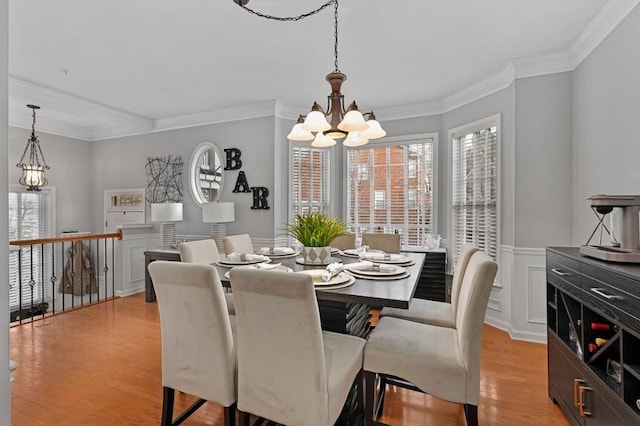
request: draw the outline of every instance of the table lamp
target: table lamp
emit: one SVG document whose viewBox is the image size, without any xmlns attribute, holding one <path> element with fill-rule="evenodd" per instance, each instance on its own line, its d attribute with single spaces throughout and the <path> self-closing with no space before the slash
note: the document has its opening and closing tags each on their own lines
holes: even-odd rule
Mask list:
<svg viewBox="0 0 640 426">
<path fill-rule="evenodd" d="M 213 202 L 211 203 L 204 203 L 202 206 L 202 219 L 203 223 L 211 223 L 211 235 L 214 240 L 215 241 L 219 251 L 224 251 L 223 239 L 226 233 L 226 222 L 231 222 L 235 220 L 234 209 L 234 202 Z"/>
<path fill-rule="evenodd" d="M 161 248 L 166 249 L 175 247 L 176 239 L 175 222 L 182 221 L 183 219 L 183 204 L 167 202 L 168 203 L 151 203 L 151 222 L 160 222 L 161 244 Z"/>
</svg>

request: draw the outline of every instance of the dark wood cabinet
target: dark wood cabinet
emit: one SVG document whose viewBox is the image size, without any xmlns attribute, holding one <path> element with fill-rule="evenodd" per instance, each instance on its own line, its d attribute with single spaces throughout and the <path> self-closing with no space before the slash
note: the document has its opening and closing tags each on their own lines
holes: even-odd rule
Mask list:
<svg viewBox="0 0 640 426">
<path fill-rule="evenodd" d="M 640 308 L 640 265 L 613 264 L 581 255 L 578 248 L 547 248 L 548 385 L 550 397 L 560 406 L 570 422 L 575 425 L 640 425 Z"/>
</svg>

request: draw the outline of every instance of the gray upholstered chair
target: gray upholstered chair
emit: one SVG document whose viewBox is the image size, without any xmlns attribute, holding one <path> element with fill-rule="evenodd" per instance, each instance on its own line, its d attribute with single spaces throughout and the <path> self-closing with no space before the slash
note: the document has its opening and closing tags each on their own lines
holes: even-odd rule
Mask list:
<svg viewBox="0 0 640 426">
<path fill-rule="evenodd" d="M 188 263 L 211 264 L 220 260 L 220 255 L 216 244 L 213 239 L 206 239 L 179 243 L 178 247 L 180 252 L 181 261 Z M 235 313 L 234 299 L 232 293 L 226 293 L 225 297 L 229 315 L 234 315 Z"/>
<path fill-rule="evenodd" d="M 333 425 L 340 413 L 354 381 L 358 381 L 359 399 L 362 404 L 362 350 L 366 341 L 358 337 L 330 332 L 322 331 L 314 286 L 310 276 L 304 274 L 236 268 L 230 272 L 231 285 L 236 298 L 238 351 L 238 406 L 241 424 L 248 424 L 249 413 L 286 425 Z"/>
<path fill-rule="evenodd" d="M 497 264 L 482 251 L 478 251 L 472 255 L 463 278 L 456 315 L 456 328 L 441 327 L 390 317 L 383 317 L 370 335 L 365 347 L 364 364 L 366 388 L 366 401 L 365 425 L 373 425 L 374 409 L 373 399 L 376 373 L 399 378 L 409 381 L 421 391 L 447 401 L 464 404 L 464 409 L 467 425 L 478 425 L 478 408 L 480 389 L 480 363 L 481 343 L 484 319 L 490 293 L 497 270 Z"/>
<path fill-rule="evenodd" d="M 396 253 L 400 251 L 401 247 L 400 234 L 372 233 L 363 233 L 362 238 L 362 245 L 369 246 L 370 249 L 374 249 L 383 251 L 389 253 Z"/>
<path fill-rule="evenodd" d="M 162 425 L 178 424 L 207 401 L 219 403 L 224 407 L 225 426 L 235 425 L 236 389 L 236 348 L 234 336 L 234 322 L 227 312 L 224 294 L 216 268 L 210 265 L 163 261 L 154 261 L 148 267 L 157 296 L 162 338 L 162 374 L 163 396 Z M 173 421 L 173 403 L 176 389 L 182 392 L 196 396 L 200 399 Z"/>
<path fill-rule="evenodd" d="M 355 234 L 350 232 L 346 234 L 335 238 L 331 241 L 330 246 L 337 249 L 342 250 L 351 249 L 355 248 L 356 244 Z"/>
<path fill-rule="evenodd" d="M 469 261 L 472 255 L 480 249 L 471 244 L 464 244 L 461 249 L 454 272 L 452 280 L 451 299 L 451 303 L 441 302 L 414 298 L 411 302 L 409 309 L 387 308 L 383 308 L 380 313 L 380 318 L 387 316 L 428 324 L 445 327 L 455 328 L 456 315 L 461 284 Z"/>
<path fill-rule="evenodd" d="M 223 238 L 223 242 L 225 247 L 225 254 L 236 253 L 244 253 L 246 254 L 255 252 L 251 238 L 248 234 L 237 234 L 239 235 L 228 236 Z"/>
</svg>

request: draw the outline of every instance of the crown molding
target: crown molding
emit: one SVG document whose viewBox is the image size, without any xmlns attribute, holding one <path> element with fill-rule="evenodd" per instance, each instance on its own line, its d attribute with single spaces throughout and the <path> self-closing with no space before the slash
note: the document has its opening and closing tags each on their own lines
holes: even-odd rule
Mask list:
<svg viewBox="0 0 640 426">
<path fill-rule="evenodd" d="M 443 107 L 441 112 L 445 113 L 477 100 L 499 91 L 510 86 L 514 80 L 514 70 L 512 64 L 508 63 L 506 67 L 501 71 L 488 78 L 470 86 L 467 88 L 443 99 L 442 104 Z"/>
<path fill-rule="evenodd" d="M 380 108 L 376 108 L 375 111 L 376 116 L 385 121 L 428 116 L 441 114 L 443 110 L 441 101 L 437 100 L 437 101 L 417 103 L 391 107 Z"/>
<path fill-rule="evenodd" d="M 275 115 L 276 108 L 278 101 L 272 100 L 246 105 L 192 114 L 155 120 L 153 131 L 161 131 L 212 124 L 251 119 Z"/>
<path fill-rule="evenodd" d="M 525 78 L 557 73 L 561 72 L 572 71 L 574 68 L 572 55 L 567 51 L 559 51 L 513 59 L 512 63 L 514 71 L 514 78 Z"/>
<path fill-rule="evenodd" d="M 609 0 L 585 28 L 572 45 L 569 50 L 573 59 L 573 70 L 601 43 L 640 2 L 640 0 Z"/>
</svg>

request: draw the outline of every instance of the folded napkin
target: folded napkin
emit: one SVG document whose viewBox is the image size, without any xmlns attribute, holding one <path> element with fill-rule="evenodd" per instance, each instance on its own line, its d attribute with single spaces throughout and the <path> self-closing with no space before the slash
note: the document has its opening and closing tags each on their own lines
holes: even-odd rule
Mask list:
<svg viewBox="0 0 640 426">
<path fill-rule="evenodd" d="M 255 262 L 266 261 L 270 259 L 265 256 L 259 254 L 255 254 L 235 253 L 236 252 L 226 255 L 227 259 L 232 262 L 239 262 L 243 261 L 250 262 Z"/>
<path fill-rule="evenodd" d="M 343 270 L 344 266 L 343 264 L 336 262 L 335 262 L 328 265 L 325 270 L 322 274 L 322 280 L 326 282 L 329 281 Z"/>
<path fill-rule="evenodd" d="M 263 247 L 259 249 L 259 253 L 263 255 L 267 255 L 271 254 L 278 255 L 283 255 L 294 254 L 295 252 L 296 251 L 292 248 L 288 247 L 272 247 L 274 248 L 267 247 Z"/>
<path fill-rule="evenodd" d="M 376 261 L 399 261 L 406 260 L 405 256 L 398 254 L 393 254 L 378 252 L 374 252 L 370 251 L 368 252 L 364 252 L 360 254 L 360 257 L 364 259 Z"/>
<path fill-rule="evenodd" d="M 360 261 L 362 262 L 351 263 L 346 265 L 346 269 L 357 271 L 369 271 L 390 272 L 396 272 L 396 267 L 392 265 L 380 264 L 375 264 L 369 261 Z"/>
<path fill-rule="evenodd" d="M 256 269 L 267 270 L 272 270 L 276 269 L 281 266 L 281 263 L 269 264 L 271 263 L 259 263 L 252 266 L 256 268 Z"/>
</svg>

